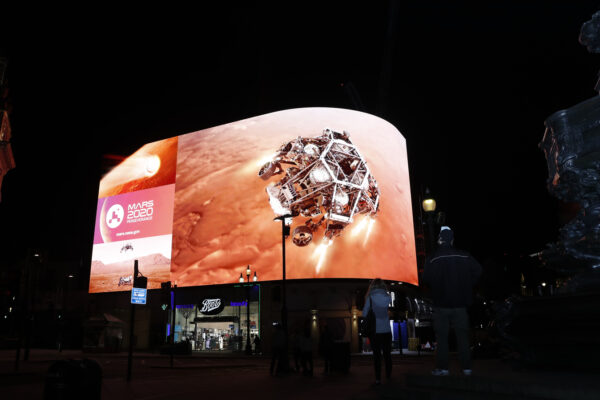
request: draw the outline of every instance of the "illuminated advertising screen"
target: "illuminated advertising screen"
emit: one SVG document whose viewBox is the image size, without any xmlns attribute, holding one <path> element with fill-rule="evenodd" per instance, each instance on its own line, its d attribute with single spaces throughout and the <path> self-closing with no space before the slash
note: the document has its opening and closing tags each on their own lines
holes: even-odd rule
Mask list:
<svg viewBox="0 0 600 400">
<path fill-rule="evenodd" d="M 90 293 L 131 290 L 134 259 L 138 259 L 140 272 L 148 278 L 148 289 L 160 288 L 160 282 L 171 281 L 180 286 L 190 286 L 235 283 L 248 264 L 261 281 L 282 280 L 282 226 L 278 216 L 287 215 L 291 234 L 286 240 L 286 279 L 338 278 L 379 278 L 418 284 L 407 155 L 405 139 L 391 124 L 375 116 L 355 111 L 327 108 L 303 108 L 272 113 L 147 144 L 108 173 L 100 182 L 90 281 Z"/>
</svg>

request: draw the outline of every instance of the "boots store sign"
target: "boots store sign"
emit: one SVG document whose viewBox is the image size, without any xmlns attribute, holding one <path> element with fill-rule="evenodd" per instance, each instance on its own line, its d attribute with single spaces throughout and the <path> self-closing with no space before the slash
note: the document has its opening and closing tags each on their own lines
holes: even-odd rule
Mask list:
<svg viewBox="0 0 600 400">
<path fill-rule="evenodd" d="M 212 297 L 210 298 L 206 298 L 201 301 L 198 306 L 200 313 L 207 315 L 214 315 L 218 314 L 222 312 L 224 308 L 224 303 L 221 298 Z"/>
</svg>

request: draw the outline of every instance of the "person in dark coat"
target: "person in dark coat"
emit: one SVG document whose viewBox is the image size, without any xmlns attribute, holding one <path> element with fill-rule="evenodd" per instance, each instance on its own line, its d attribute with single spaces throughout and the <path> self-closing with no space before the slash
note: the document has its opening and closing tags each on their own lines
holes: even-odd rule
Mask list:
<svg viewBox="0 0 600 400">
<path fill-rule="evenodd" d="M 301 343 L 300 343 L 302 371 L 304 376 L 313 376 L 313 344 L 311 334 L 311 328 L 310 323 L 306 323 L 302 334 L 300 337 Z"/>
<path fill-rule="evenodd" d="M 296 372 L 300 371 L 302 354 L 301 348 L 302 340 L 302 335 L 299 328 L 295 328 L 291 342 L 292 342 L 292 350 L 294 362 L 294 369 Z"/>
<path fill-rule="evenodd" d="M 432 371 L 432 375 L 448 375 L 449 351 L 448 335 L 450 327 L 454 328 L 457 344 L 459 361 L 464 375 L 471 375 L 471 359 L 469 345 L 469 320 L 467 309 L 473 302 L 473 287 L 481 275 L 482 269 L 480 264 L 467 252 L 459 250 L 453 247 L 454 233 L 449 227 L 443 226 L 440 231 L 438 239 L 438 248 L 428 259 L 425 264 L 423 279 L 424 283 L 429 286 L 434 306 L 433 323 L 437 342 L 436 359 L 436 368 Z"/>
<path fill-rule="evenodd" d="M 254 343 L 254 354 L 259 355 L 263 354 L 262 353 L 262 343 L 260 338 L 259 335 L 255 335 L 253 343 Z"/>
<path fill-rule="evenodd" d="M 285 333 L 281 324 L 277 324 L 274 326 L 274 330 L 272 338 L 272 355 L 270 367 L 270 375 L 276 375 L 284 372 L 284 367 L 282 364 L 286 344 L 286 340 Z"/>
<path fill-rule="evenodd" d="M 333 344 L 334 346 L 333 336 L 329 327 L 326 321 L 323 321 L 321 325 L 321 331 L 319 341 L 319 354 L 323 357 L 324 363 L 324 369 L 323 373 L 328 376 L 331 372 L 333 352 Z"/>
<path fill-rule="evenodd" d="M 375 379 L 375 385 L 380 385 L 381 381 L 381 359 L 383 354 L 386 372 L 386 378 L 390 380 L 392 368 L 391 349 L 392 339 L 390 322 L 388 312 L 389 305 L 391 302 L 391 297 L 388 293 L 387 288 L 383 280 L 376 278 L 371 283 L 367 292 L 364 306 L 362 312 L 363 317 L 366 317 L 371 307 L 375 315 L 376 325 L 376 332 L 374 336 L 369 338 L 373 352 L 374 359 Z"/>
</svg>

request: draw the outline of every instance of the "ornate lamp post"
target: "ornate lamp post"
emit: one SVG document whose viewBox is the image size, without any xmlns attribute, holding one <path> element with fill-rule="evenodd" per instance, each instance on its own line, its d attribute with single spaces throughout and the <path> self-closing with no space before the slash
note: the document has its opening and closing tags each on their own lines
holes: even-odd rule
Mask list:
<svg viewBox="0 0 600 400">
<path fill-rule="evenodd" d="M 289 372 L 288 347 L 287 305 L 286 298 L 286 252 L 285 241 L 286 237 L 290 235 L 290 226 L 292 222 L 292 214 L 285 214 L 274 218 L 274 221 L 281 221 L 282 233 L 282 315 L 281 320 L 284 332 L 284 348 L 280 362 L 283 366 L 279 369 L 284 372 Z"/>
<path fill-rule="evenodd" d="M 247 313 L 247 320 L 246 341 L 245 352 L 247 355 L 251 355 L 252 351 L 250 339 L 250 314 L 249 310 L 250 300 L 250 289 L 253 285 L 249 285 L 250 281 L 251 271 L 249 264 L 246 269 L 246 277 L 248 285 L 246 285 L 246 291 Z M 240 273 L 240 277 L 239 279 L 240 283 L 244 283 L 243 273 Z M 259 281 L 255 270 L 254 275 L 253 282 Z"/>
<path fill-rule="evenodd" d="M 429 246 L 427 249 L 427 254 L 431 253 L 435 247 L 434 228 L 434 216 L 436 208 L 436 202 L 433 198 L 428 188 L 426 188 L 424 198 L 422 202 L 422 207 L 425 213 L 427 219 L 428 231 L 428 238 Z"/>
</svg>

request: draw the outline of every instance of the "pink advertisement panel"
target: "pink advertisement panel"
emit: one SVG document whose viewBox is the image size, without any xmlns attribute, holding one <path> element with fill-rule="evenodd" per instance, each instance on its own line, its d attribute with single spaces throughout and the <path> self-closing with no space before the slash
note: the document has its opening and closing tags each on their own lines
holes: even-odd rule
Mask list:
<svg viewBox="0 0 600 400">
<path fill-rule="evenodd" d="M 136 239 L 153 236 L 170 235 L 172 231 L 173 215 L 174 185 L 167 185 L 149 189 L 98 199 L 94 244 Z"/>
</svg>

